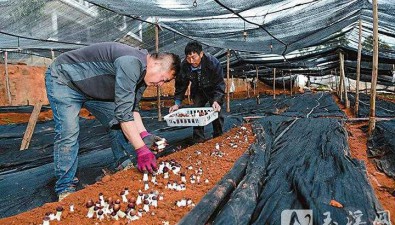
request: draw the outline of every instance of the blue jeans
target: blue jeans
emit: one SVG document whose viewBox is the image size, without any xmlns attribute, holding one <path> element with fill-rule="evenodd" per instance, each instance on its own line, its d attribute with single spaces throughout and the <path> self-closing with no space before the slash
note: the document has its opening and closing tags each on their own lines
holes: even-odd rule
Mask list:
<svg viewBox="0 0 395 225">
<path fill-rule="evenodd" d="M 205 94 L 203 90 L 201 93 L 196 93 L 193 97 L 194 107 L 205 107 L 207 102 L 208 102 L 210 107 L 213 103 L 214 102 L 212 98 L 210 99 L 207 94 Z M 223 134 L 223 128 L 224 120 L 223 109 L 222 109 L 221 109 L 219 113 L 218 118 L 212 122 L 213 130 L 213 138 L 217 137 Z M 193 129 L 193 141 L 196 142 L 201 142 L 205 140 L 204 130 L 204 126 L 194 126 Z M 222 108 L 222 104 L 221 105 L 220 103 L 221 107 Z"/>
<path fill-rule="evenodd" d="M 114 117 L 115 102 L 95 101 L 87 98 L 82 94 L 69 87 L 60 81 L 57 74 L 52 74 L 49 68 L 45 75 L 45 80 L 47 95 L 49 101 L 53 112 L 53 116 L 55 123 L 54 156 L 55 176 L 57 180 L 55 186 L 55 192 L 59 194 L 66 191 L 74 191 L 78 180 L 74 177 L 77 171 L 79 145 L 78 141 L 79 131 L 79 113 L 83 105 L 101 122 L 103 126 L 107 127 L 111 141 L 111 146 L 116 163 L 115 167 L 129 157 L 135 160 L 136 154 L 132 146 L 126 139 L 121 130 L 114 130 L 109 127 L 109 123 Z"/>
</svg>

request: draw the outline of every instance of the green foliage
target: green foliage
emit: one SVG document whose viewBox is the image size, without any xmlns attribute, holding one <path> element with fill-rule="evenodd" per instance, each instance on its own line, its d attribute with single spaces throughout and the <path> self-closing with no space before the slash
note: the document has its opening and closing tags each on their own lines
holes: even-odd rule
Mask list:
<svg viewBox="0 0 395 225">
<path fill-rule="evenodd" d="M 362 43 L 363 49 L 367 50 L 371 52 L 373 51 L 373 35 L 369 35 Z M 379 38 L 379 49 L 382 50 L 390 50 L 392 49 L 386 42 L 382 41 Z"/>
</svg>

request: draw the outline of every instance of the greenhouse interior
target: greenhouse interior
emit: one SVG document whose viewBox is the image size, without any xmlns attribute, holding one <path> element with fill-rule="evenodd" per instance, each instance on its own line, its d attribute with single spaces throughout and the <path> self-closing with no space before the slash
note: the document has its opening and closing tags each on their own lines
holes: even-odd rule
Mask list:
<svg viewBox="0 0 395 225">
<path fill-rule="evenodd" d="M 0 224 L 240 224 L 306 225 L 311 224 L 360 224 L 389 225 L 395 223 L 395 0 L 274 0 L 270 1 L 190 0 L 0 0 L 0 91 Z M 66 137 L 71 116 L 76 130 Z M 60 191 L 65 178 L 74 183 Z M 122 158 L 113 149 L 124 149 Z M 71 165 L 67 169 L 63 172 L 63 164 Z"/>
</svg>

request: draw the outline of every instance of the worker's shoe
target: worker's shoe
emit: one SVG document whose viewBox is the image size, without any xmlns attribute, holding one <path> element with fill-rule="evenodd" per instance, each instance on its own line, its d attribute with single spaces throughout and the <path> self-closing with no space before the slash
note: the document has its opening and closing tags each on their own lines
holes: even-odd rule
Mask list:
<svg viewBox="0 0 395 225">
<path fill-rule="evenodd" d="M 135 158 L 133 161 L 131 158 L 129 158 L 125 160 L 116 167 L 116 171 L 126 170 L 131 168 L 135 168 L 136 166 L 135 167 L 136 163 L 136 162 Z"/>
<path fill-rule="evenodd" d="M 63 192 L 61 192 L 58 196 L 58 200 L 59 202 L 63 200 L 65 198 L 72 193 L 76 192 L 74 191 L 76 190 L 67 190 Z"/>
</svg>

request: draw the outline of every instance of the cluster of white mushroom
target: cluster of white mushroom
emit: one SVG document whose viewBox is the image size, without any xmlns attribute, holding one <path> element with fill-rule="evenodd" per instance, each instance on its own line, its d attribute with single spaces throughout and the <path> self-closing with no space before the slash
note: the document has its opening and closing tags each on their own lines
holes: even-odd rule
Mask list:
<svg viewBox="0 0 395 225">
<path fill-rule="evenodd" d="M 211 153 L 211 156 L 213 156 L 221 158 L 226 155 L 226 153 L 220 150 L 220 146 L 219 143 L 216 143 L 215 148 Z"/>
<path fill-rule="evenodd" d="M 107 220 L 117 220 L 125 218 L 130 221 L 138 220 L 146 214 L 150 212 L 150 207 L 156 208 L 158 205 L 158 200 L 163 200 L 163 194 L 160 194 L 156 191 L 152 191 L 146 195 L 139 189 L 137 197 L 133 197 L 127 198 L 129 194 L 128 188 L 126 188 L 120 193 L 122 200 L 118 199 L 113 201 L 111 197 L 105 199 L 102 193 L 99 194 L 99 199 L 95 204 L 92 199 L 86 203 L 86 207 L 88 210 L 86 217 L 91 218 L 95 218 L 101 221 L 106 219 Z M 126 203 L 126 209 L 122 211 L 122 203 Z"/>
<path fill-rule="evenodd" d="M 56 213 L 51 212 L 47 212 L 44 217 L 42 225 L 49 225 L 50 223 L 50 221 L 55 220 L 59 221 L 61 220 L 61 216 L 63 211 L 64 210 L 62 206 L 58 206 L 57 208 L 56 206 Z"/>
<path fill-rule="evenodd" d="M 186 207 L 186 206 L 190 207 L 194 207 L 195 205 L 191 199 L 189 198 L 182 198 L 182 199 L 175 202 L 175 205 L 178 207 Z"/>
<path fill-rule="evenodd" d="M 234 137 L 230 137 L 232 136 L 227 137 L 227 141 L 230 147 L 233 148 L 238 148 L 238 143 L 248 142 L 248 136 L 250 132 L 246 127 L 242 126 L 239 131 L 238 130 Z"/>
</svg>

